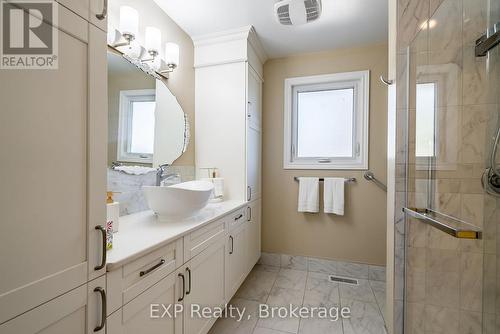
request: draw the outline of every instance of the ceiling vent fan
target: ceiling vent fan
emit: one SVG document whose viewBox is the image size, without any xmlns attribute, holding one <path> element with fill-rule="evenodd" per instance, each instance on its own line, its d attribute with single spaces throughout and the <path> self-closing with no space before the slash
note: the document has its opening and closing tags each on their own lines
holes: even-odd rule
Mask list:
<svg viewBox="0 0 500 334">
<path fill-rule="evenodd" d="M 320 17 L 321 13 L 321 0 L 281 0 L 275 4 L 274 8 L 276 17 L 279 22 L 284 25 L 298 25 L 308 23 L 316 20 Z"/>
</svg>

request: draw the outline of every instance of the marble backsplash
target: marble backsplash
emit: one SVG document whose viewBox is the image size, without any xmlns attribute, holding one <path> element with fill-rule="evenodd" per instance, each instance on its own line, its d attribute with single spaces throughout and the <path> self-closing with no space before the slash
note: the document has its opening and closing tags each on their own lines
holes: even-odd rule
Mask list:
<svg viewBox="0 0 500 334">
<path fill-rule="evenodd" d="M 148 210 L 146 199 L 142 191 L 142 186 L 154 186 L 156 182 L 156 173 L 154 172 L 142 175 L 131 175 L 110 169 L 108 169 L 108 179 L 107 183 L 109 191 L 118 192 L 114 196 L 114 200 L 120 202 L 120 216 L 126 215 L 141 211 Z M 182 182 L 190 181 L 195 179 L 195 170 L 194 166 L 169 166 L 169 172 L 178 173 L 181 177 Z"/>
</svg>

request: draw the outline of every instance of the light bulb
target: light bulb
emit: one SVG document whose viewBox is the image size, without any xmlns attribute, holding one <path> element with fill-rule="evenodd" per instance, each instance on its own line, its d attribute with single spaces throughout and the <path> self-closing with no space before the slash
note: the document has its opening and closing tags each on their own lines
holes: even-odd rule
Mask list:
<svg viewBox="0 0 500 334">
<path fill-rule="evenodd" d="M 137 10 L 129 6 L 120 6 L 120 17 L 119 28 L 120 32 L 124 35 L 129 35 L 135 38 L 138 34 L 139 19 Z"/>
<path fill-rule="evenodd" d="M 166 43 L 165 48 L 165 61 L 169 67 L 176 68 L 179 64 L 179 56 L 180 58 L 179 51 L 179 45 L 174 43 Z"/>
<path fill-rule="evenodd" d="M 145 46 L 148 52 L 153 53 L 156 55 L 159 53 L 161 46 L 161 31 L 157 28 L 148 26 L 147 28 L 146 26 L 145 37 Z"/>
</svg>

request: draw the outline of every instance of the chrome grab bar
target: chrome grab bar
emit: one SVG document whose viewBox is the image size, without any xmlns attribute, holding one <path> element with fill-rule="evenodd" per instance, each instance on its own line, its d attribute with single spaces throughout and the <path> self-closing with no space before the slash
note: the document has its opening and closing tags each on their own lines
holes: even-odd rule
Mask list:
<svg viewBox="0 0 500 334">
<path fill-rule="evenodd" d="M 468 223 L 451 216 L 440 213 L 429 209 L 407 208 L 403 208 L 403 212 L 414 218 L 415 218 L 431 226 L 456 238 L 465 239 L 482 239 L 482 232 L 476 227 Z M 462 227 L 455 227 L 442 221 L 444 220 L 457 225 L 462 225 Z"/>
<path fill-rule="evenodd" d="M 387 192 L 387 186 L 380 181 L 376 178 L 373 172 L 369 171 L 367 171 L 366 173 L 365 171 L 364 177 L 366 180 L 374 182 L 376 185 L 386 192 Z"/>
</svg>

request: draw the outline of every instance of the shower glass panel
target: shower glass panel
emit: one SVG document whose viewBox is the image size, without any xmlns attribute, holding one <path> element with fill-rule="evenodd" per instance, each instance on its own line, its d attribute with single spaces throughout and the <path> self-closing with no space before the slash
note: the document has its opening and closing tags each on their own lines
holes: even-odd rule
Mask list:
<svg viewBox="0 0 500 334">
<path fill-rule="evenodd" d="M 500 141 L 500 108 L 500 46 L 494 47 L 496 33 L 500 28 L 500 0 L 444 0 L 428 21 L 424 23 L 409 49 L 409 74 L 406 185 L 407 197 L 405 210 L 404 333 L 412 334 L 500 333 L 500 218 L 500 151 L 495 155 L 495 143 Z"/>
</svg>

